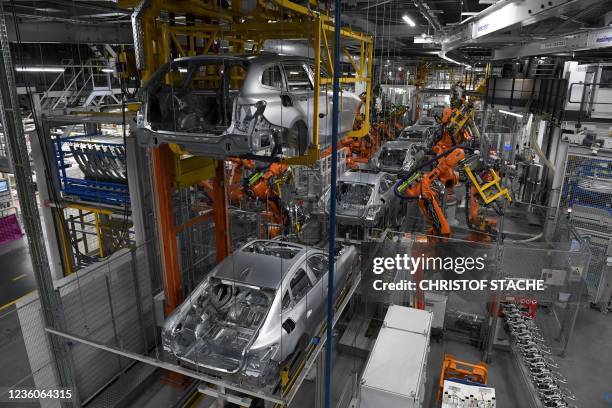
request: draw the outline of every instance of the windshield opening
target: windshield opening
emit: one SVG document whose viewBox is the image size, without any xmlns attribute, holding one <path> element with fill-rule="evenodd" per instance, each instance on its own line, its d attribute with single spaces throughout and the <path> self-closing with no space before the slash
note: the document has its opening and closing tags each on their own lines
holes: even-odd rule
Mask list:
<svg viewBox="0 0 612 408">
<path fill-rule="evenodd" d="M 421 117 L 420 119 L 419 117 L 418 124 L 420 125 L 431 126 L 435 124 L 435 122 L 434 118 L 430 117 Z"/>
<path fill-rule="evenodd" d="M 372 194 L 373 190 L 373 186 L 369 184 L 359 183 L 341 182 L 338 184 L 337 199 L 337 204 L 362 205 L 366 205 Z"/>
<path fill-rule="evenodd" d="M 244 251 L 249 252 L 273 256 L 284 259 L 291 259 L 295 257 L 301 250 L 301 248 L 296 246 L 279 242 L 257 241 L 248 246 L 243 249 Z"/>
<path fill-rule="evenodd" d="M 401 166 L 404 162 L 406 155 L 406 150 L 398 149 L 382 149 L 379 159 L 381 164 L 385 166 Z"/>
</svg>

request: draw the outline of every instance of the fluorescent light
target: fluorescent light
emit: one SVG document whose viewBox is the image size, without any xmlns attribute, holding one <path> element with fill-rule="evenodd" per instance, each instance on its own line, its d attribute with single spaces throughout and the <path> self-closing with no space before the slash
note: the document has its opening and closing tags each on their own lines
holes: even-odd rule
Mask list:
<svg viewBox="0 0 612 408">
<path fill-rule="evenodd" d="M 407 15 L 403 15 L 402 18 L 404 21 L 405 22 L 412 27 L 415 27 L 416 25 L 416 23 Z"/>
<path fill-rule="evenodd" d="M 513 116 L 521 118 L 523 118 L 523 115 L 521 114 L 516 113 L 503 110 L 499 109 L 498 112 L 504 114 Z"/>
<path fill-rule="evenodd" d="M 421 43 L 422 44 L 427 44 L 434 43 L 434 41 L 433 37 L 415 37 L 414 36 L 413 41 L 415 44 Z"/>
<path fill-rule="evenodd" d="M 16 72 L 50 72 L 61 73 L 65 71 L 65 68 L 61 67 L 38 66 L 29 66 L 24 67 L 23 66 L 19 67 L 15 67 Z"/>
<path fill-rule="evenodd" d="M 467 67 L 471 67 L 470 65 L 456 61 L 448 57 L 441 52 L 437 54 L 439 55 L 439 57 L 447 61 L 454 63 L 458 65 L 462 65 Z"/>
<path fill-rule="evenodd" d="M 115 71 L 111 68 L 102 68 L 101 71 L 107 73 L 112 73 Z"/>
<path fill-rule="evenodd" d="M 464 16 L 474 16 L 479 14 L 479 12 L 461 12 L 461 15 Z"/>
</svg>

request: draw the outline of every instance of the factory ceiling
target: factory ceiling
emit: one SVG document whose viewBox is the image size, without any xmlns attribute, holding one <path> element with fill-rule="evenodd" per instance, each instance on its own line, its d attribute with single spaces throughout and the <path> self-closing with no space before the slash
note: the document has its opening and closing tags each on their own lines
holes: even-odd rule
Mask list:
<svg viewBox="0 0 612 408">
<path fill-rule="evenodd" d="M 532 0 L 516 1 L 503 0 L 492 6 L 493 0 L 343 0 L 343 24 L 376 36 L 376 55 L 396 59 L 411 57 L 436 57 L 439 51 L 452 52 L 464 59 L 474 62 L 494 56 L 494 50 L 506 48 L 508 52 L 499 54 L 506 59 L 512 59 L 514 49 L 533 42 L 554 39 L 560 36 L 600 29 L 611 23 L 612 0 L 599 1 L 581 0 L 547 2 L 552 5 L 567 3 L 567 6 L 540 18 L 535 18 L 492 33 L 475 41 L 466 41 L 449 50 L 443 49 L 442 43 L 488 12 L 487 7 L 498 8 L 504 4 L 515 3 L 524 8 L 541 3 Z M 119 9 L 115 1 L 49 0 L 5 0 L 0 3 L 8 17 L 7 26 L 10 38 L 18 41 L 14 20 L 19 23 L 19 35 L 21 42 L 90 43 L 112 43 L 119 44 L 131 42 L 130 10 Z M 612 52 L 609 47 L 591 52 L 582 50 L 568 54 L 566 50 L 560 49 L 557 55 L 571 55 L 594 59 L 610 57 Z M 405 15 L 414 25 L 406 23 Z"/>
</svg>

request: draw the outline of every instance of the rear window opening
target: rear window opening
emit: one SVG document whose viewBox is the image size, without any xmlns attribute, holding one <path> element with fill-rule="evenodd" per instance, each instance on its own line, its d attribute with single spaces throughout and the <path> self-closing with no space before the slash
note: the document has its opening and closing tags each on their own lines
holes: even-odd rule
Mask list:
<svg viewBox="0 0 612 408">
<path fill-rule="evenodd" d="M 234 97 L 238 95 L 245 79 L 247 67 L 244 61 L 204 61 L 197 63 L 190 61 L 178 61 L 172 64 L 163 72 L 152 80 L 158 82 L 157 86 L 153 86 L 149 91 L 148 118 L 154 130 L 194 133 L 205 133 L 220 134 L 228 128 L 231 122 Z"/>
</svg>

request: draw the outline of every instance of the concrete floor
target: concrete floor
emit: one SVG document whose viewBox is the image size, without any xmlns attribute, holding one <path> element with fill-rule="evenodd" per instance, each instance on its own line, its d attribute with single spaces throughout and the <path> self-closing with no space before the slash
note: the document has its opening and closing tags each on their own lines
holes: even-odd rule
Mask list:
<svg viewBox="0 0 612 408">
<path fill-rule="evenodd" d="M 560 371 L 568 377 L 568 387 L 576 393 L 578 408 L 610 408 L 612 404 L 606 401 L 606 394 L 612 392 L 612 378 L 608 371 L 612 364 L 612 314 L 605 315 L 596 310 L 585 309 L 580 311 L 573 339 L 565 358 L 557 358 L 560 365 Z M 489 366 L 489 384 L 495 388 L 499 408 L 526 408 L 530 406 L 525 387 L 516 372 L 515 366 L 510 353 L 497 349 Z M 423 408 L 435 408 L 440 369 L 444 354 L 449 353 L 462 360 L 478 362 L 482 352 L 474 346 L 448 338 L 440 343 L 432 341 L 428 363 L 425 404 Z M 336 351 L 334 355 L 332 404 L 334 408 L 345 391 L 351 389 L 352 374 L 363 371 L 365 359 Z M 168 407 L 181 398 L 181 390 L 159 380 L 133 402 L 129 407 L 162 408 Z M 292 408 L 314 408 L 315 384 L 314 380 L 306 380 L 296 396 Z M 193 399 L 190 408 L 210 408 L 210 398 Z"/>
<path fill-rule="evenodd" d="M 0 311 L 8 304 L 25 295 L 34 289 L 36 285 L 32 270 L 28 247 L 26 238 L 24 238 L 0 245 Z"/>
<path fill-rule="evenodd" d="M 0 388 L 15 385 L 22 387 L 29 387 L 33 386 L 30 367 L 14 303 L 19 298 L 34 290 L 36 286 L 30 261 L 26 238 L 0 245 Z M 35 403 L 20 403 L 19 407 L 34 407 L 39 405 Z M 0 406 L 11 406 L 4 402 L 0 402 Z"/>
</svg>

